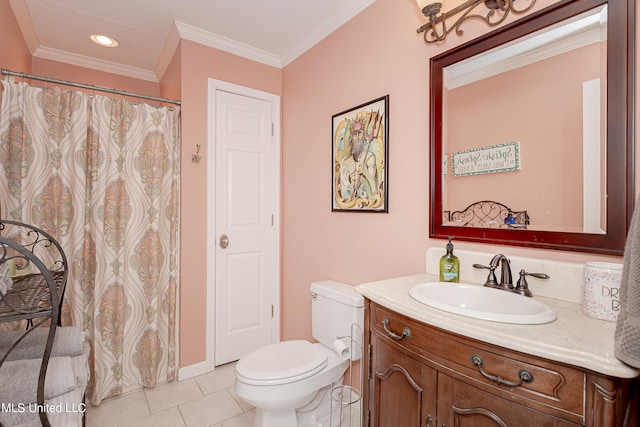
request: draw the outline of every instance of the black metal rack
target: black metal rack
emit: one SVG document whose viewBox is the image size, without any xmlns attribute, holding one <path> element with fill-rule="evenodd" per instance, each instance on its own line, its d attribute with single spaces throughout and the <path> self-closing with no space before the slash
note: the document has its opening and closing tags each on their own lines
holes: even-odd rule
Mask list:
<svg viewBox="0 0 640 427">
<path fill-rule="evenodd" d="M 0 265 L 4 263 L 10 264 L 14 273 L 11 287 L 4 294 L 0 289 L 0 323 L 16 321 L 23 322 L 24 332 L 4 354 L 0 354 L 0 369 L 11 353 L 22 340 L 38 327 L 47 327 L 46 322 L 49 321 L 47 339 L 43 346 L 43 355 L 38 379 L 37 402 L 38 408 L 44 408 L 44 386 L 47 369 L 53 346 L 56 331 L 56 327 L 60 325 L 60 308 L 66 284 L 68 272 L 68 263 L 64 252 L 59 244 L 51 235 L 36 227 L 23 223 L 7 220 L 0 220 Z M 45 410 L 39 410 L 39 418 L 44 427 L 50 426 Z"/>
</svg>

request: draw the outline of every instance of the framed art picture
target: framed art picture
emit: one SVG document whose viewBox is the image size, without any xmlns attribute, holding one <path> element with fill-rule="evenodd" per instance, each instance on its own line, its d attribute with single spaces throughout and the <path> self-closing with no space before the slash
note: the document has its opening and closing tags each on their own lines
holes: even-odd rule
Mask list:
<svg viewBox="0 0 640 427">
<path fill-rule="evenodd" d="M 388 108 L 389 96 L 387 95 L 332 116 L 332 211 L 371 212 L 388 212 L 387 154 L 388 148 Z"/>
</svg>

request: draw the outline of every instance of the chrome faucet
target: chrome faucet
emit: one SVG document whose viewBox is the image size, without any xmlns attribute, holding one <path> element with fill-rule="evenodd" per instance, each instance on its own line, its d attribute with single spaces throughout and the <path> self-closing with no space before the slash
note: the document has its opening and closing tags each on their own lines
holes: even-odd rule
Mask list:
<svg viewBox="0 0 640 427">
<path fill-rule="evenodd" d="M 520 270 L 520 278 L 516 287 L 514 287 L 509 259 L 504 254 L 497 254 L 492 259 L 489 265 L 473 264 L 474 269 L 475 268 L 489 269 L 489 274 L 484 286 L 515 292 L 521 295 L 531 297 L 533 293 L 528 289 L 528 285 L 525 276 L 530 276 L 542 279 L 547 279 L 550 277 L 543 273 L 529 273 L 524 270 Z M 499 265 L 501 268 L 500 282 L 498 283 L 495 271 Z"/>
</svg>

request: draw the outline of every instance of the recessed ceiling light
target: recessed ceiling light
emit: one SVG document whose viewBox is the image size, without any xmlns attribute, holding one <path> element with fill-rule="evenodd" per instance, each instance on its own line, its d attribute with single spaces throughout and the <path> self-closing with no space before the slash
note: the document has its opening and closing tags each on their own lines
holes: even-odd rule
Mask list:
<svg viewBox="0 0 640 427">
<path fill-rule="evenodd" d="M 108 36 L 96 34 L 90 36 L 90 39 L 97 44 L 101 46 L 108 47 L 117 47 L 119 44 L 116 40 Z"/>
</svg>

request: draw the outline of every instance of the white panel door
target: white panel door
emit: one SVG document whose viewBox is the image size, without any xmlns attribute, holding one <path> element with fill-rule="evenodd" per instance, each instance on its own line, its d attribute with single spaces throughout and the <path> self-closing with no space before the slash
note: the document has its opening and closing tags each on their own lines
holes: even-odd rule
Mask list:
<svg viewBox="0 0 640 427">
<path fill-rule="evenodd" d="M 274 253 L 273 200 L 275 179 L 273 173 L 272 103 L 264 100 L 216 90 L 215 136 L 216 144 L 215 227 L 217 239 L 215 265 L 215 366 L 236 360 L 249 352 L 272 342 L 273 288 L 278 286 L 274 263 L 277 259 Z"/>
</svg>

